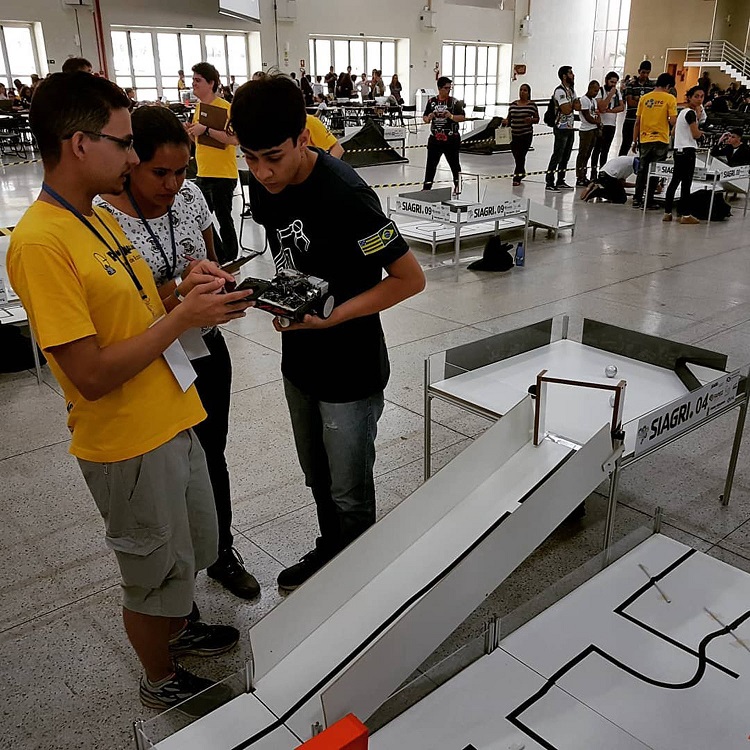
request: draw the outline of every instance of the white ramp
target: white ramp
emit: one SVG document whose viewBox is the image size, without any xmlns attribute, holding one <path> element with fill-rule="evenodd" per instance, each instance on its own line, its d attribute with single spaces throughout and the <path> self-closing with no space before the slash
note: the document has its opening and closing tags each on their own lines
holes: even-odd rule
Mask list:
<svg viewBox="0 0 750 750">
<path fill-rule="evenodd" d="M 613 451 L 608 427 L 604 427 L 578 451 L 569 443 L 546 439 L 537 447 L 531 441 L 534 418 L 531 400 L 527 397 L 450 463 L 250 630 L 255 666 L 253 700 L 259 701 L 277 718 L 264 726 L 253 720 L 257 713 L 249 710 L 245 695 L 174 736 L 181 750 L 206 747 L 195 739 L 197 726 L 209 721 L 223 726 L 222 737 L 232 736 L 232 744 L 214 739 L 212 750 L 237 750 L 256 746 L 282 725 L 304 740 L 310 737 L 313 722 L 325 723 L 320 695 L 330 685 L 328 719 L 333 722 L 351 704 L 371 706 L 384 699 L 418 664 L 607 476 L 603 467 Z M 372 662 L 381 664 L 375 692 L 356 689 L 363 669 L 372 669 Z"/>
</svg>

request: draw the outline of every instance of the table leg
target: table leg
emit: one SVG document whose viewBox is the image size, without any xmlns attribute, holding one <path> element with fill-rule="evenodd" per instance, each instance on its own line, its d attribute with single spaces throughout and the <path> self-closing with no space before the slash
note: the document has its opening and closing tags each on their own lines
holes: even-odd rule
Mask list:
<svg viewBox="0 0 750 750">
<path fill-rule="evenodd" d="M 709 206 L 709 212 L 708 216 L 707 223 L 711 223 L 712 211 L 714 203 L 716 188 L 717 180 L 716 182 L 716 177 L 714 177 L 711 188 L 712 193 Z"/>
<path fill-rule="evenodd" d="M 738 456 L 741 445 L 744 427 L 748 406 L 748 397 L 746 392 L 745 399 L 740 407 L 736 427 L 730 460 L 723 493 L 720 498 L 722 505 L 726 507 L 729 505 Z"/>
<path fill-rule="evenodd" d="M 614 535 L 618 487 L 620 470 L 620 458 L 615 463 L 615 467 L 610 477 L 610 482 L 604 540 L 604 554 L 603 567 L 607 567 L 611 561 L 613 539 Z"/>
<path fill-rule="evenodd" d="M 456 281 L 459 279 L 460 255 L 460 214 L 456 216 L 456 224 L 454 246 L 454 261 Z"/>
<path fill-rule="evenodd" d="M 424 368 L 424 463 L 424 480 L 426 481 L 430 478 L 431 472 L 431 404 L 432 398 L 429 393 L 430 375 L 430 360 L 429 357 L 425 359 Z"/>
</svg>

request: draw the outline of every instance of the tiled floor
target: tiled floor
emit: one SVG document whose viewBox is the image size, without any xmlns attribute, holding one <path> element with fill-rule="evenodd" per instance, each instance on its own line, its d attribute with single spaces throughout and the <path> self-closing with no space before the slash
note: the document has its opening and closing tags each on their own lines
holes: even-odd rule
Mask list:
<svg viewBox="0 0 750 750">
<path fill-rule="evenodd" d="M 545 195 L 541 177 L 532 177 L 516 192 L 577 217 L 575 238 L 565 231 L 557 242 L 540 234 L 527 249 L 527 266 L 502 275 L 473 273 L 463 268 L 457 282 L 451 267 L 428 269 L 426 292 L 382 315 L 393 368 L 378 439 L 377 484 L 380 514 L 400 503 L 422 480 L 422 361 L 428 354 L 563 312 L 572 313 L 571 332 L 584 316 L 726 352 L 733 367 L 750 360 L 750 222 L 739 215 L 720 225 L 691 227 L 662 224 L 659 213 L 643 215 L 629 207 L 581 204 L 574 193 Z M 0 678 L 3 748 L 128 748 L 133 718 L 150 714 L 137 701 L 138 664 L 121 631 L 117 569 L 103 542 L 101 522 L 68 450 L 63 400 L 49 373 L 40 388 L 31 372 L 0 376 L 1 439 L 0 444 Z M 281 600 L 274 583 L 279 571 L 309 549 L 316 527 L 314 509 L 296 462 L 279 376 L 279 339 L 265 313 L 252 313 L 227 327 L 226 335 L 234 364 L 234 389 L 228 457 L 232 473 L 237 547 L 264 587 L 260 601 L 250 604 L 235 599 L 201 574 L 196 596 L 206 619 L 237 624 L 243 631 Z M 747 444 L 741 454 L 731 506 L 723 509 L 718 502 L 731 444 L 732 419 L 722 419 L 630 469 L 622 478 L 619 536 L 648 523 L 656 505 L 666 508 L 666 534 L 750 571 L 750 475 Z M 432 664 L 478 633 L 482 622 L 490 613 L 506 614 L 591 557 L 600 549 L 605 513 L 604 497 L 594 494 L 584 522 L 561 527 L 428 661 Z M 435 414 L 433 465 L 443 466 L 487 426 L 485 421 L 438 403 Z M 33 198 L 41 180 L 36 165 L 0 169 L 0 226 L 12 226 Z M 361 173 L 372 184 L 421 180 L 425 153 L 414 148 L 409 165 L 368 168 Z M 513 167 L 510 155 L 462 157 L 465 172 L 502 175 Z M 247 653 L 246 641 L 235 654 L 193 666 L 204 675 L 218 677 L 240 668 Z M 544 168 L 552 139 L 541 137 L 529 158 L 529 169 Z M 488 200 L 510 190 L 507 179 L 482 182 Z M 268 258 L 260 258 L 248 271 L 258 276 L 270 270 Z M 422 263 L 430 264 L 426 246 L 413 245 Z M 478 255 L 477 244 L 466 248 L 465 255 Z M 380 190 L 383 201 L 397 190 Z M 448 245 L 439 254 L 449 258 Z"/>
</svg>

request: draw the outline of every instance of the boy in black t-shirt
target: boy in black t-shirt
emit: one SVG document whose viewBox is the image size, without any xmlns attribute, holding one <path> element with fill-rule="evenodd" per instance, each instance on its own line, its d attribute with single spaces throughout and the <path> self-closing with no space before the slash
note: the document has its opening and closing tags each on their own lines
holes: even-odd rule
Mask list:
<svg viewBox="0 0 750 750">
<path fill-rule="evenodd" d="M 458 124 L 466 119 L 462 105 L 450 95 L 452 81 L 446 77 L 440 77 L 437 82 L 438 88 L 438 96 L 429 99 L 423 114 L 423 121 L 430 124 L 430 135 L 427 146 L 427 156 L 423 189 L 431 189 L 441 156 L 445 155 L 452 173 L 454 186 L 454 196 L 460 192 L 460 170 L 459 153 L 461 138 Z"/>
<path fill-rule="evenodd" d="M 278 75 L 247 83 L 238 89 L 232 106 L 231 121 L 251 173 L 249 192 L 253 219 L 265 227 L 277 269 L 290 268 L 327 280 L 336 305 L 328 320 L 310 315 L 284 329 L 275 318 L 274 327 L 282 333 L 282 372 L 299 461 L 316 502 L 320 533 L 315 549 L 278 576 L 279 588 L 293 591 L 375 521 L 374 467 L 376 426 L 384 405 L 383 391 L 389 376 L 389 364 L 379 313 L 424 289 L 424 274 L 393 222 L 383 215 L 377 196 L 350 166 L 310 146 L 302 94 L 288 78 Z M 333 203 L 343 218 L 333 233 L 326 218 Z"/>
</svg>

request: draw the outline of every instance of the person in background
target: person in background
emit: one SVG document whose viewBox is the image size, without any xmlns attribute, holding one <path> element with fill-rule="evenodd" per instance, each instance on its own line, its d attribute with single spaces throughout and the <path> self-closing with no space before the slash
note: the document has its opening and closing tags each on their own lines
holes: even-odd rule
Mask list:
<svg viewBox="0 0 750 750">
<path fill-rule="evenodd" d="M 589 183 L 587 176 L 587 166 L 597 139 L 599 139 L 601 119 L 598 108 L 597 99 L 600 89 L 599 81 L 592 80 L 589 84 L 585 95 L 580 98 L 579 148 L 576 163 L 576 187 L 586 187 Z"/>
<path fill-rule="evenodd" d="M 231 104 L 233 96 L 230 86 L 226 85 L 221 87 L 221 98 Z"/>
<path fill-rule="evenodd" d="M 639 101 L 641 97 L 653 91 L 655 86 L 650 77 L 652 66 L 650 61 L 645 60 L 639 65 L 638 76 L 632 79 L 625 92 L 625 98 L 627 106 L 625 117 L 622 128 L 622 140 L 619 152 L 620 157 L 626 155 L 631 148 L 633 141 L 633 134 Z"/>
<path fill-rule="evenodd" d="M 136 98 L 135 89 L 130 87 L 124 89 L 124 92 L 130 102 L 129 107 L 129 111 L 132 113 L 135 108 L 137 107 L 138 103 Z"/>
<path fill-rule="evenodd" d="M 229 114 L 230 104 L 217 96 L 220 80 L 219 74 L 214 66 L 205 61 L 193 66 L 193 91 L 198 100 L 192 123 L 187 129 L 195 145 L 195 155 L 198 169 L 196 183 L 205 197 L 210 209 L 215 213 L 221 234 L 215 238 L 215 247 L 218 260 L 223 264 L 235 259 L 238 252 L 238 242 L 232 214 L 233 197 L 238 177 L 236 154 L 237 139 L 225 129 L 211 129 L 200 123 L 201 106 L 206 105 L 222 108 Z M 201 135 L 207 135 L 224 146 L 219 148 L 200 143 Z"/>
<path fill-rule="evenodd" d="M 339 76 L 336 86 L 335 95 L 337 99 L 351 99 L 353 94 L 353 84 L 350 75 L 343 71 Z"/>
<path fill-rule="evenodd" d="M 316 97 L 323 96 L 324 92 L 324 86 L 322 82 L 322 76 L 316 76 L 315 81 L 312 85 L 313 91 L 313 96 Z"/>
<path fill-rule="evenodd" d="M 236 82 L 236 78 L 234 75 L 230 75 L 229 80 L 229 88 L 231 93 L 234 94 L 234 93 L 238 87 L 237 83 Z"/>
<path fill-rule="evenodd" d="M 512 136 L 511 148 L 515 161 L 513 181 L 513 186 L 519 186 L 525 175 L 525 160 L 532 143 L 533 135 L 533 125 L 540 121 L 537 105 L 531 99 L 531 89 L 529 85 L 524 83 L 519 87 L 519 98 L 510 104 L 507 117 L 502 124 L 506 127 L 510 124 Z"/>
<path fill-rule="evenodd" d="M 686 95 L 687 107 L 681 110 L 677 118 L 674 131 L 674 167 L 672 177 L 665 193 L 665 213 L 662 221 L 671 222 L 673 218 L 672 213 L 674 198 L 678 184 L 681 191 L 678 210 L 681 224 L 700 224 L 699 220 L 691 215 L 690 206 L 692 184 L 695 168 L 698 140 L 703 136 L 698 126 L 705 122 L 706 116 L 703 106 L 704 92 L 700 86 L 694 86 L 688 90 Z"/>
<path fill-rule="evenodd" d="M 367 75 L 364 71 L 361 76 L 360 81 L 357 87 L 358 92 L 360 95 L 363 103 L 364 102 L 372 99 L 371 88 L 371 84 L 367 77 Z"/>
<path fill-rule="evenodd" d="M 591 179 L 595 180 L 599 168 L 607 162 L 610 149 L 616 133 L 617 114 L 625 110 L 625 104 L 620 94 L 618 85 L 619 77 L 617 73 L 612 71 L 605 77 L 605 85 L 600 90 L 597 100 L 597 104 L 601 120 L 600 134 L 595 143 L 591 161 Z"/>
<path fill-rule="evenodd" d="M 334 96 L 338 77 L 335 72 L 334 66 L 330 66 L 329 71 L 325 76 L 324 81 L 328 88 L 329 95 Z"/>
<path fill-rule="evenodd" d="M 290 72 L 289 76 L 294 83 L 299 87 L 300 83 L 297 78 L 296 74 L 294 71 Z"/>
<path fill-rule="evenodd" d="M 30 86 L 23 85 L 18 94 L 17 101 L 20 108 L 25 110 L 30 108 L 33 92 Z"/>
<path fill-rule="evenodd" d="M 553 152 L 546 173 L 546 191 L 557 192 L 574 188 L 565 181 L 565 174 L 574 143 L 575 133 L 574 125 L 575 121 L 574 110 L 580 110 L 581 106 L 574 88 L 575 76 L 571 66 L 561 66 L 558 71 L 560 85 L 554 90 L 553 95 L 556 110 L 555 123 L 553 129 L 554 139 Z"/>
<path fill-rule="evenodd" d="M 438 96 L 429 98 L 423 114 L 423 122 L 430 124 L 430 134 L 427 145 L 427 157 L 423 185 L 423 189 L 428 190 L 432 188 L 437 169 L 441 156 L 445 155 L 453 176 L 453 194 L 457 197 L 460 193 L 460 170 L 459 150 L 461 141 L 459 123 L 465 120 L 465 113 L 461 104 L 450 95 L 452 82 L 450 78 L 444 76 L 438 79 Z"/>
<path fill-rule="evenodd" d="M 264 226 L 277 268 L 302 271 L 327 280 L 336 304 L 327 320 L 311 314 L 285 328 L 275 319 L 274 328 L 281 333 L 283 383 L 299 461 L 316 503 L 320 534 L 312 551 L 278 575 L 279 588 L 288 592 L 298 587 L 375 522 L 376 502 L 373 472 L 377 426 L 384 404 L 383 391 L 389 376 L 388 356 L 379 313 L 424 289 L 424 274 L 393 221 L 383 214 L 378 196 L 349 165 L 309 146 L 304 105 L 301 94 L 281 75 L 241 86 L 233 103 L 231 124 L 238 137 L 251 174 L 249 196 L 254 220 Z M 330 205 L 357 220 L 338 224 L 332 239 L 330 221 Z"/>
<path fill-rule="evenodd" d="M 634 183 L 628 183 L 627 178 L 639 171 L 639 158 L 631 154 L 625 156 L 617 156 L 610 160 L 599 170 L 596 182 L 592 181 L 580 197 L 585 202 L 589 202 L 595 199 L 603 199 L 615 204 L 623 204 L 627 203 L 626 187 L 634 187 Z"/>
<path fill-rule="evenodd" d="M 698 80 L 697 84 L 704 92 L 704 96 L 707 97 L 713 85 L 711 81 L 710 75 L 708 71 L 704 71 Z"/>
<path fill-rule="evenodd" d="M 727 113 L 731 110 L 730 101 L 726 93 L 727 92 L 719 91 L 717 95 L 709 102 L 706 104 L 712 113 Z"/>
<path fill-rule="evenodd" d="M 31 85 L 32 93 L 34 92 L 41 82 L 41 80 L 40 76 L 36 74 L 32 74 L 31 77 Z"/>
<path fill-rule="evenodd" d="M 83 72 L 91 74 L 93 70 L 92 65 L 86 58 L 80 57 L 71 57 L 66 59 L 62 66 L 62 72 L 66 73 Z"/>
<path fill-rule="evenodd" d="M 31 106 L 30 123 L 41 153 L 45 172 L 41 193 L 14 229 L 7 258 L 8 276 L 28 314 L 36 339 L 64 393 L 71 438 L 70 447 L 105 523 L 107 545 L 113 550 L 121 572 L 122 614 L 126 634 L 144 669 L 138 692 L 144 706 L 167 709 L 209 688 L 213 683 L 186 670 L 175 661 L 181 654 L 218 655 L 236 646 L 240 634 L 235 628 L 188 621 L 194 598 L 195 574 L 217 559 L 217 521 L 204 454 L 192 428 L 206 417 L 194 385 L 181 386 L 164 352 L 191 328 L 221 324 L 244 316 L 246 292 L 217 294 L 232 277 L 211 264 L 197 263 L 177 288 L 183 299 L 161 300 L 149 268 L 109 213 L 92 206 L 92 198 L 101 193 L 120 194 L 129 171 L 137 165 L 127 99 L 122 90 L 108 80 L 80 72 L 51 74 L 38 88 Z M 198 715 L 232 696 L 218 688 L 198 699 L 203 705 Z"/>
<path fill-rule="evenodd" d="M 178 77 L 177 86 L 178 92 L 182 92 L 182 91 L 187 89 L 187 84 L 185 78 L 185 72 L 181 68 L 178 72 Z"/>
<path fill-rule="evenodd" d="M 327 104 L 326 98 L 322 93 L 314 96 L 314 102 L 316 109 L 316 117 L 322 120 L 329 108 Z"/>
<path fill-rule="evenodd" d="M 744 166 L 750 164 L 750 147 L 742 141 L 743 132 L 741 128 L 732 128 L 723 134 L 716 145 L 711 150 L 711 156 L 718 159 L 731 167 L 740 166 Z"/>
<path fill-rule="evenodd" d="M 301 77 L 300 84 L 301 89 L 305 102 L 306 107 L 310 107 L 313 106 L 313 97 L 314 97 L 311 77 L 308 73 Z"/>
<path fill-rule="evenodd" d="M 397 104 L 402 105 L 404 102 L 402 95 L 402 91 L 403 87 L 398 78 L 398 74 L 394 74 L 389 85 L 390 94 L 393 96 Z"/>
<path fill-rule="evenodd" d="M 675 124 L 677 116 L 676 98 L 668 92 L 668 88 L 674 85 L 674 77 L 667 73 L 661 73 L 657 79 L 655 90 L 640 98 L 634 127 L 633 146 L 639 149 L 640 163 L 633 202 L 633 208 L 641 208 L 647 179 L 651 164 L 666 159 L 668 153 L 671 129 Z M 652 202 L 656 187 L 656 180 L 651 180 L 646 202 L 647 208 L 659 208 Z"/>
<path fill-rule="evenodd" d="M 373 73 L 371 81 L 371 89 L 372 97 L 375 98 L 385 96 L 385 84 L 382 78 L 382 70 L 373 70 Z"/>
<path fill-rule="evenodd" d="M 169 302 L 196 262 L 216 261 L 213 245 L 211 213 L 201 191 L 185 177 L 191 153 L 191 141 L 179 120 L 169 109 L 158 106 L 144 106 L 132 115 L 133 140 L 140 163 L 131 170 L 125 192 L 101 196 L 95 202 L 113 215 L 133 245 L 150 267 L 161 299 Z M 191 361 L 197 375 L 195 385 L 208 417 L 194 428 L 205 454 L 218 522 L 218 560 L 207 568 L 207 574 L 240 598 L 253 599 L 261 592 L 256 578 L 246 571 L 241 557 L 233 546 L 230 480 L 225 457 L 229 419 L 232 372 L 231 359 L 220 328 L 212 327 L 203 331 L 202 338 L 206 354 Z"/>
<path fill-rule="evenodd" d="M 7 100 L 9 99 L 6 87 L 4 84 L 0 83 L 0 100 Z"/>
</svg>

